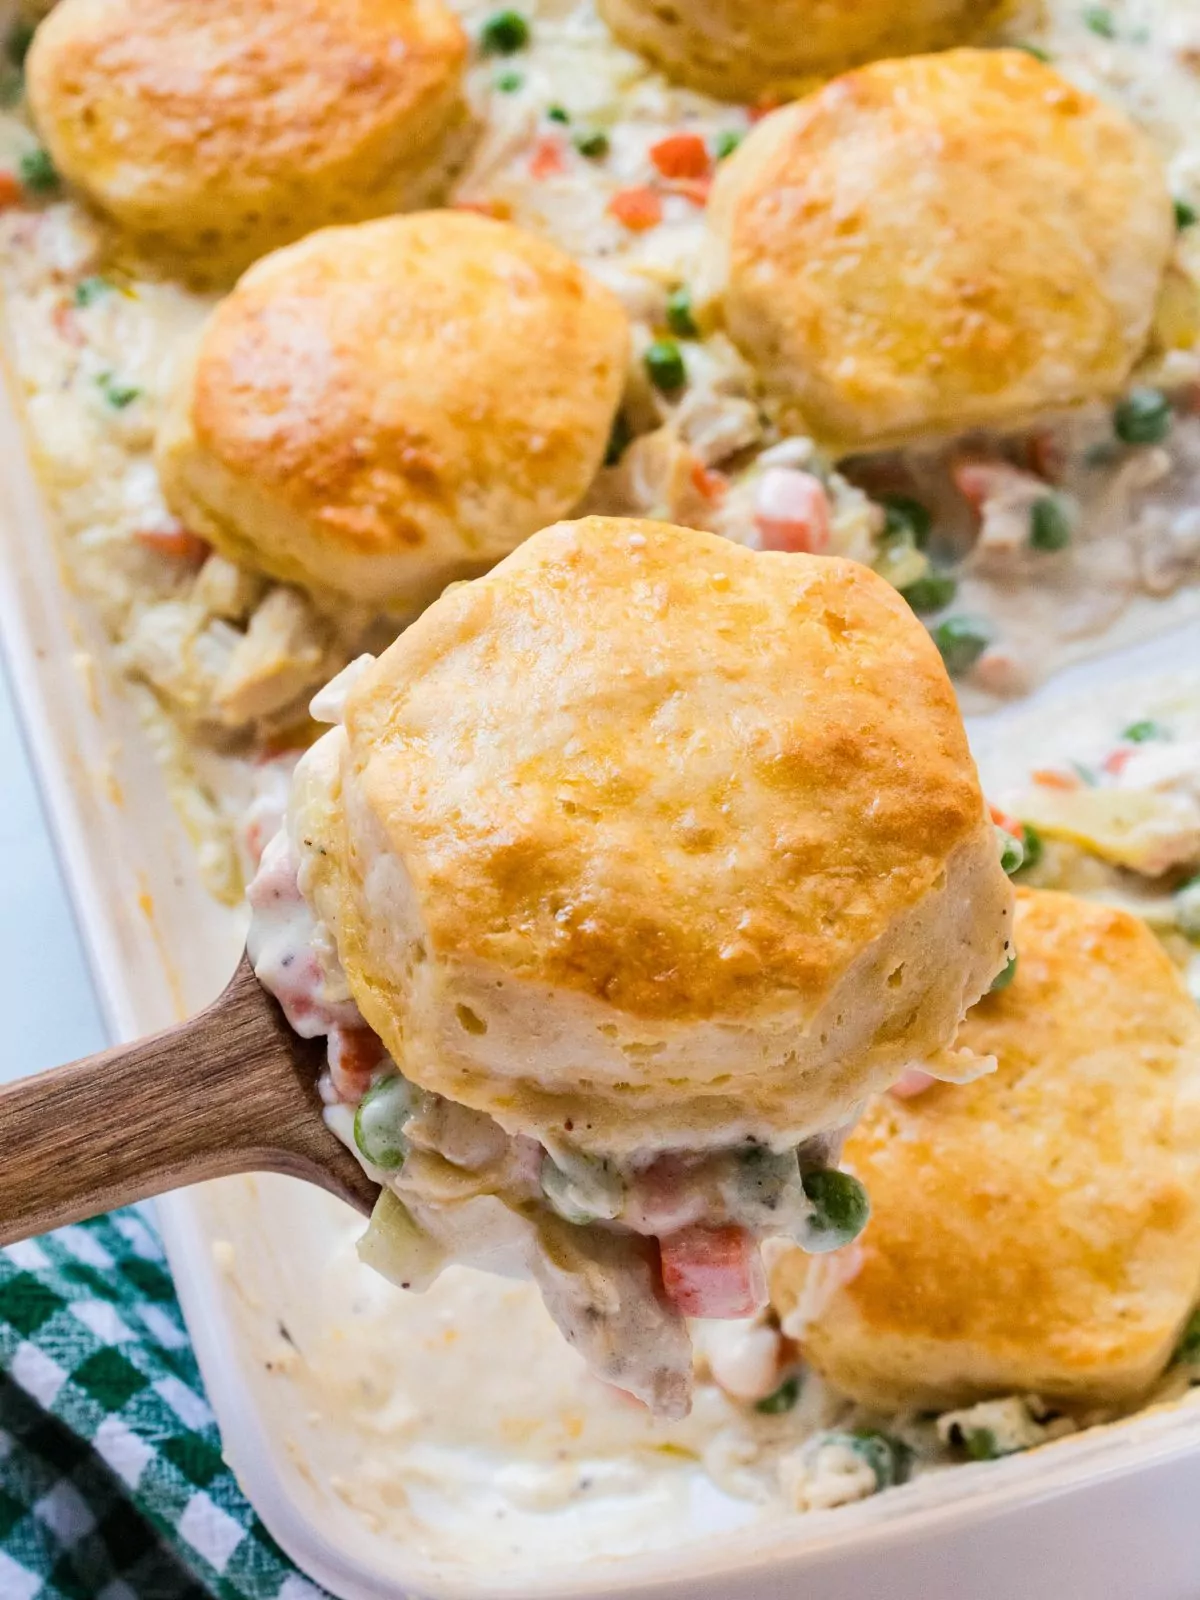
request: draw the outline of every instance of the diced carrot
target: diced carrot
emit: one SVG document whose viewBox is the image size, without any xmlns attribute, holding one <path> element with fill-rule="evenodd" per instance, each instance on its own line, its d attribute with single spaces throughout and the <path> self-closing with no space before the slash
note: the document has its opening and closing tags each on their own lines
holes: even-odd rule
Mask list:
<svg viewBox="0 0 1200 1600">
<path fill-rule="evenodd" d="M 52 314 L 52 322 L 60 337 L 67 343 L 76 347 L 82 346 L 85 341 L 73 306 L 66 300 L 56 305 Z"/>
<path fill-rule="evenodd" d="M 993 805 L 989 805 L 989 814 L 993 823 L 1017 839 L 1021 839 L 1023 835 L 1023 824 L 1017 819 Z"/>
<path fill-rule="evenodd" d="M 694 1225 L 659 1240 L 664 1288 L 668 1299 L 683 1315 L 727 1319 L 753 1315 L 765 1301 L 765 1281 L 757 1244 L 746 1230 L 734 1225 L 715 1226 Z"/>
<path fill-rule="evenodd" d="M 828 528 L 816 523 L 796 520 L 788 521 L 756 517 L 755 521 L 760 537 L 760 548 L 765 551 L 818 554 L 824 553 L 828 546 Z"/>
<path fill-rule="evenodd" d="M 1124 768 L 1134 753 L 1132 749 L 1126 747 L 1114 750 L 1102 761 L 1102 767 L 1105 772 L 1111 775 L 1118 775 Z"/>
<path fill-rule="evenodd" d="M 618 191 L 610 200 L 607 209 L 623 226 L 633 232 L 647 231 L 661 222 L 663 213 L 661 197 L 655 190 L 644 186 Z"/>
<path fill-rule="evenodd" d="M 693 486 L 704 499 L 713 504 L 720 504 L 728 493 L 729 479 L 723 474 L 707 467 L 698 457 L 693 463 L 690 474 L 690 479 Z"/>
<path fill-rule="evenodd" d="M 22 186 L 14 173 L 7 171 L 0 171 L 0 210 L 7 209 L 20 204 L 24 197 L 24 191 Z"/>
<path fill-rule="evenodd" d="M 1033 431 L 1028 441 L 1028 454 L 1030 466 L 1037 475 L 1052 483 L 1060 482 L 1065 465 L 1065 451 L 1061 440 L 1054 430 L 1046 428 Z"/>
<path fill-rule="evenodd" d="M 821 553 L 828 548 L 830 535 L 830 509 L 825 487 L 815 475 L 796 468 L 772 466 L 764 473 L 756 495 L 755 523 L 762 549 L 795 553 Z"/>
<path fill-rule="evenodd" d="M 328 1056 L 332 1082 L 342 1101 L 358 1102 L 370 1086 L 372 1075 L 384 1057 L 384 1046 L 376 1033 L 367 1026 L 357 1027 L 334 1026 L 328 1034 Z"/>
<path fill-rule="evenodd" d="M 536 141 L 530 160 L 530 171 L 532 176 L 540 181 L 562 173 L 567 169 L 561 140 L 546 134 Z"/>
<path fill-rule="evenodd" d="M 950 476 L 958 490 L 976 511 L 980 510 L 984 502 L 995 489 L 997 463 L 973 460 L 964 460 L 953 463 Z"/>
<path fill-rule="evenodd" d="M 711 175 L 702 178 L 673 180 L 668 184 L 671 192 L 679 195 L 699 206 L 707 205 L 711 192 L 713 181 Z"/>
<path fill-rule="evenodd" d="M 699 179 L 708 176 L 711 170 L 711 160 L 705 141 L 696 134 L 681 133 L 666 137 L 650 147 L 649 157 L 660 174 L 669 179 Z"/>
<path fill-rule="evenodd" d="M 146 548 L 173 559 L 199 564 L 206 559 L 212 547 L 203 539 L 178 524 L 172 527 L 137 529 L 133 535 L 134 539 Z"/>
<path fill-rule="evenodd" d="M 1036 769 L 1031 775 L 1033 781 L 1043 787 L 1064 791 L 1072 791 L 1082 787 L 1081 780 L 1074 775 L 1053 769 Z"/>
</svg>

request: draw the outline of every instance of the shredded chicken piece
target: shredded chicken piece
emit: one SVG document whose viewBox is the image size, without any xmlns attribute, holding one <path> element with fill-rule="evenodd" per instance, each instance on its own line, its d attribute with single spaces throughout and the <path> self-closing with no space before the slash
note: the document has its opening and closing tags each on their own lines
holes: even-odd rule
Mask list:
<svg viewBox="0 0 1200 1600">
<path fill-rule="evenodd" d="M 272 589 L 251 616 L 248 628 L 239 641 L 213 693 L 213 709 L 220 720 L 229 727 L 245 726 L 284 709 L 331 672 L 329 629 L 306 598 L 296 590 L 282 587 Z"/>
<path fill-rule="evenodd" d="M 580 1227 L 549 1218 L 538 1228 L 540 1249 L 532 1254 L 531 1269 L 549 1312 L 567 1340 L 581 1350 L 593 1370 L 646 1403 L 656 1414 L 676 1419 L 688 1414 L 692 1380 L 691 1346 L 684 1319 L 662 1299 L 654 1243 L 597 1226 Z"/>
<path fill-rule="evenodd" d="M 231 622 L 244 623 L 261 600 L 266 586 L 266 579 L 241 567 L 216 553 L 208 556 L 192 587 L 191 598 L 211 615 Z"/>
</svg>

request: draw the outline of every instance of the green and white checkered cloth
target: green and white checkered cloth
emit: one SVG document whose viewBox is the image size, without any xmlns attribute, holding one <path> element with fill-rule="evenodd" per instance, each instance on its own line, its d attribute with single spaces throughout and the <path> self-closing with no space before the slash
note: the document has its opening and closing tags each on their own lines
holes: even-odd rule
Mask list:
<svg viewBox="0 0 1200 1600">
<path fill-rule="evenodd" d="M 126 1210 L 0 1251 L 0 1600 L 328 1600 L 323 1590 L 297 1572 L 256 1517 L 222 1458 L 218 1430 L 204 1392 L 159 1241 L 141 1213 Z"/>
</svg>

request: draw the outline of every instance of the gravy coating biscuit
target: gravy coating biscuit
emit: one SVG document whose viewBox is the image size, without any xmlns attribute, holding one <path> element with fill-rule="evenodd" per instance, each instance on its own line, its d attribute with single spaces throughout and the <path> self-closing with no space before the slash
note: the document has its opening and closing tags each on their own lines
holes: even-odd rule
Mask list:
<svg viewBox="0 0 1200 1600">
<path fill-rule="evenodd" d="M 1002 9 L 998 0 L 868 0 L 687 0 L 599 0 L 600 13 L 620 42 L 645 56 L 674 80 L 720 99 L 749 100 L 772 95 L 788 96 L 820 77 L 869 60 L 943 48 L 975 37 Z"/>
<path fill-rule="evenodd" d="M 359 220 L 431 202 L 445 186 L 466 134 L 461 82 L 467 47 L 464 29 L 442 0 L 93 0 L 62 0 L 36 33 L 27 61 L 28 93 L 33 116 L 60 172 L 147 251 L 175 256 L 204 276 L 229 276 L 258 256 L 330 222 Z"/>
<path fill-rule="evenodd" d="M 355 1001 L 411 1081 L 488 1114 L 506 1130 L 615 1157 L 766 1142 L 781 1150 L 837 1128 L 911 1060 L 939 1050 L 1005 962 L 1012 902 L 949 681 L 926 631 L 887 582 L 851 561 L 751 551 L 713 535 L 651 522 L 593 517 L 541 531 L 485 578 L 443 594 L 350 688 L 343 722 L 306 757 L 308 795 L 290 824 L 304 893 L 332 934 Z"/>
<path fill-rule="evenodd" d="M 1021 50 L 961 50 L 863 67 L 764 119 L 720 170 L 709 208 L 707 254 L 697 292 L 777 393 L 834 448 L 862 448 L 927 433 L 1019 421 L 1043 410 L 1119 391 L 1146 343 L 1174 231 L 1172 202 L 1161 163 L 1145 136 L 1126 119 Z"/>
<path fill-rule="evenodd" d="M 874 1102 L 846 1144 L 845 1161 L 872 1195 L 872 1218 L 856 1246 L 860 1264 L 825 1294 L 807 1259 L 791 1249 L 775 1268 L 772 1291 L 786 1329 L 801 1337 L 807 1357 L 838 1387 L 869 1406 L 938 1409 L 1018 1392 L 1083 1403 L 1125 1402 L 1141 1395 L 1162 1372 L 1200 1288 L 1200 1017 L 1164 950 L 1142 922 L 1125 912 L 1048 891 L 1018 890 L 1016 925 L 1017 969 L 1012 983 L 975 1006 L 959 1029 L 958 1043 L 998 1059 L 997 1072 L 964 1086 L 933 1085 L 911 1099 L 885 1094 Z"/>
<path fill-rule="evenodd" d="M 254 265 L 208 322 L 159 433 L 158 458 L 164 493 L 176 516 L 233 560 L 312 591 L 410 615 L 453 580 L 483 571 L 539 527 L 574 508 L 601 463 L 628 367 L 629 331 L 619 300 L 556 247 L 512 226 L 467 213 L 441 210 L 323 231 Z"/>
</svg>

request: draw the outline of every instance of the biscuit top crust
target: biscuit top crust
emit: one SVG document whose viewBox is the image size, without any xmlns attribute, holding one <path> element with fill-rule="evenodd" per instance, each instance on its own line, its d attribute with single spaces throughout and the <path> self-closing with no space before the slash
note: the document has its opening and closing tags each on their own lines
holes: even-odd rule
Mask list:
<svg viewBox="0 0 1200 1600">
<path fill-rule="evenodd" d="M 231 181 L 241 195 L 258 188 L 267 207 L 280 198 L 279 183 L 334 171 L 349 159 L 378 165 L 381 181 L 408 154 L 393 143 L 399 129 L 416 145 L 441 128 L 447 87 L 457 88 L 468 50 L 463 27 L 443 0 L 177 0 L 63 0 L 38 28 L 27 69 L 34 112 L 59 166 L 125 219 L 153 228 L 182 195 L 219 196 L 220 186 Z"/>
<path fill-rule="evenodd" d="M 1162 162 L 1135 125 L 1021 50 L 961 50 L 864 66 L 763 120 L 720 170 L 709 210 L 710 246 L 701 293 L 719 304 L 730 332 L 771 385 L 792 399 L 812 427 L 834 445 L 863 445 L 1008 419 L 1118 390 L 1146 343 L 1161 277 L 1175 237 L 1172 208 Z"/>
<path fill-rule="evenodd" d="M 628 321 L 617 298 L 556 246 L 510 225 L 463 212 L 433 211 L 320 232 L 256 264 L 216 311 L 201 341 L 189 405 L 197 449 L 225 470 L 309 520 L 319 537 L 358 554 L 373 555 L 440 542 L 479 562 L 495 559 L 581 497 L 600 462 L 623 381 L 628 347 Z"/>
<path fill-rule="evenodd" d="M 952 851 L 981 828 L 983 801 L 952 690 L 935 647 L 904 601 L 874 573 L 847 560 L 753 552 L 715 536 L 651 522 L 591 517 L 541 532 L 484 579 L 451 591 L 398 639 L 350 692 L 346 783 L 362 795 L 383 847 L 403 859 L 425 913 L 433 948 L 492 965 L 507 975 L 596 997 L 630 1014 L 681 1020 L 759 1017 L 811 1007 L 864 948 L 935 886 Z"/>
</svg>

